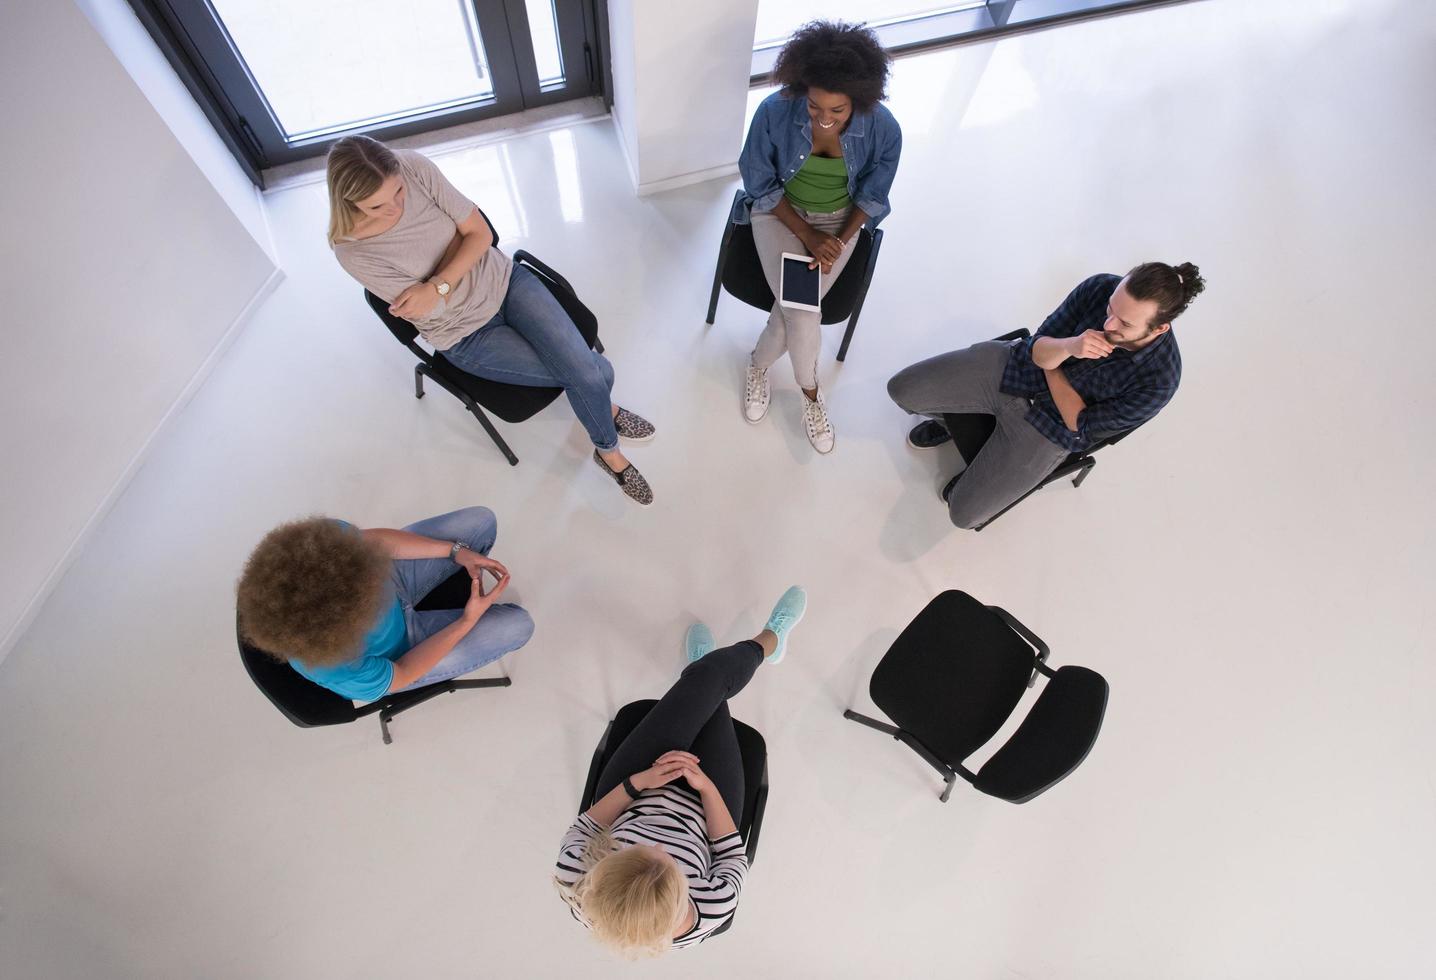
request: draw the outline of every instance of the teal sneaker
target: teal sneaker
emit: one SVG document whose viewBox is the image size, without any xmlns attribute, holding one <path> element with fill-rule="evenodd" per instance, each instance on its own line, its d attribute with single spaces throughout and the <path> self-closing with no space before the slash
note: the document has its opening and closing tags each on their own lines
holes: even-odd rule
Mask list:
<svg viewBox="0 0 1436 980">
<path fill-rule="evenodd" d="M 685 649 L 688 662 L 696 662 L 715 648 L 716 644 L 714 636 L 711 631 L 705 624 L 695 623 L 688 628 L 685 638 Z"/>
<path fill-rule="evenodd" d="M 776 664 L 785 656 L 788 634 L 802 618 L 805 612 L 807 599 L 805 591 L 801 587 L 793 586 L 786 591 L 776 604 L 765 627 L 777 635 L 778 641 L 775 652 L 766 658 L 768 663 Z"/>
</svg>

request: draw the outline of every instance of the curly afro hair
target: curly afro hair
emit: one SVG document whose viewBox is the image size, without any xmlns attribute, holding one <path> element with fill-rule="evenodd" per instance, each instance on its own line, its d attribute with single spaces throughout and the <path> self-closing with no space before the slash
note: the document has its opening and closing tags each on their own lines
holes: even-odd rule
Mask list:
<svg viewBox="0 0 1436 980">
<path fill-rule="evenodd" d="M 385 553 L 354 530 L 326 517 L 314 517 L 284 524 L 270 531 L 250 555 L 237 586 L 239 620 L 244 638 L 283 662 L 295 657 L 312 666 L 333 666 L 351 659 L 376 620 L 385 597 L 391 562 Z"/>
<path fill-rule="evenodd" d="M 882 47 L 873 31 L 861 25 L 837 21 L 813 21 L 801 27 L 780 51 L 771 76 L 791 95 L 804 95 L 811 87 L 844 95 L 851 99 L 855 112 L 866 112 L 885 98 L 891 58 Z"/>
</svg>

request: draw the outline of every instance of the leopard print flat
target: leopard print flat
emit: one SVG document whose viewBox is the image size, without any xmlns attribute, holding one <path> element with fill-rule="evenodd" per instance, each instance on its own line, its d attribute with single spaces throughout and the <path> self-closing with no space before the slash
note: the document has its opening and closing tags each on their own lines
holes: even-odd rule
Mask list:
<svg viewBox="0 0 1436 980">
<path fill-rule="evenodd" d="M 645 442 L 651 440 L 656 433 L 655 427 L 648 421 L 635 413 L 620 407 L 614 418 L 615 427 L 619 436 L 633 442 Z"/>
<path fill-rule="evenodd" d="M 654 496 L 649 484 L 639 471 L 631 463 L 617 474 L 607 465 L 596 448 L 592 458 L 598 466 L 617 483 L 625 494 L 640 504 L 647 505 L 653 502 Z"/>
</svg>

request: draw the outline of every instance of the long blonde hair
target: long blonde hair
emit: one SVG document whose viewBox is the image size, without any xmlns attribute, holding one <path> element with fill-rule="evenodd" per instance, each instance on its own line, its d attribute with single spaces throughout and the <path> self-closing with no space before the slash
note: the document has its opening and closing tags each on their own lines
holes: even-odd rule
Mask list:
<svg viewBox="0 0 1436 980">
<path fill-rule="evenodd" d="M 393 152 L 381 142 L 366 136 L 352 136 L 341 139 L 332 146 L 327 157 L 327 179 L 330 203 L 328 239 L 331 246 L 352 233 L 359 212 L 356 203 L 377 193 L 384 181 L 399 172 L 399 161 Z"/>
<path fill-rule="evenodd" d="M 599 942 L 631 959 L 662 954 L 671 948 L 674 930 L 689 898 L 687 879 L 673 860 L 661 860 L 646 848 L 630 847 L 619 849 L 607 834 L 601 834 L 586 847 L 584 857 L 589 869 L 572 887 L 559 886 L 561 894 L 576 907 Z"/>
</svg>

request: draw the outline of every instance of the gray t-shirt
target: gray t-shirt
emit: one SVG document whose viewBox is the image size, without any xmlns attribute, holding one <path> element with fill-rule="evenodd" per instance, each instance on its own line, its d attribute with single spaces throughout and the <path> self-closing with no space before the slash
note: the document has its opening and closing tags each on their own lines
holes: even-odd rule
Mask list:
<svg viewBox="0 0 1436 980">
<path fill-rule="evenodd" d="M 341 266 L 368 290 L 391 304 L 405 288 L 430 278 L 457 231 L 456 225 L 472 214 L 476 206 L 445 178 L 434 163 L 416 151 L 396 149 L 401 178 L 407 189 L 404 213 L 393 227 L 376 236 L 362 240 L 338 242 L 332 247 Z M 512 261 L 496 248 L 491 246 L 428 315 L 413 323 L 425 340 L 440 351 L 449 349 L 489 321 L 498 312 L 508 288 Z"/>
</svg>

